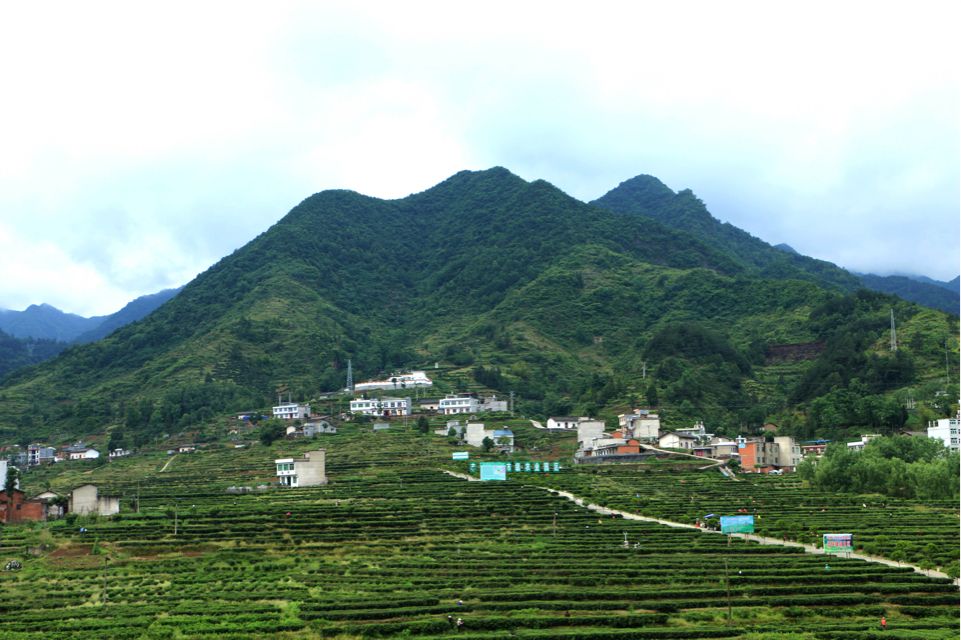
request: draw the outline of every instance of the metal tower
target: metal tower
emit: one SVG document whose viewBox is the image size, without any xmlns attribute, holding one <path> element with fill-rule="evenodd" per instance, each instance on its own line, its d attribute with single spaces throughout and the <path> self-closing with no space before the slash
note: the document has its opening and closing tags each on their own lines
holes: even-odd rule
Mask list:
<svg viewBox="0 0 961 640">
<path fill-rule="evenodd" d="M 352 392 L 354 388 L 352 367 L 352 363 L 351 359 L 348 359 L 346 389 L 350 392 Z"/>
</svg>

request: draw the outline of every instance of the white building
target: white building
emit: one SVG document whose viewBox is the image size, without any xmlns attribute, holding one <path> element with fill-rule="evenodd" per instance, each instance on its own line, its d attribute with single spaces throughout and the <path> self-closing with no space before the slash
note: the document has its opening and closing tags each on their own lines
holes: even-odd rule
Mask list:
<svg viewBox="0 0 961 640">
<path fill-rule="evenodd" d="M 359 399 L 350 401 L 350 410 L 352 414 L 356 414 L 374 416 L 380 417 L 385 416 L 398 416 L 411 415 L 412 398 L 394 398 L 386 397 L 384 398 Z"/>
<path fill-rule="evenodd" d="M 688 449 L 693 450 L 697 445 L 697 438 L 689 435 L 672 432 L 668 432 L 660 436 L 657 445 L 661 448 Z"/>
<path fill-rule="evenodd" d="M 546 423 L 547 430 L 572 430 L 577 429 L 581 418 L 568 416 L 560 416 L 558 417 L 549 417 Z"/>
<path fill-rule="evenodd" d="M 933 438 L 941 440 L 947 448 L 953 451 L 959 451 L 959 425 L 961 421 L 957 418 L 946 418 L 928 422 L 927 434 L 929 438 Z"/>
<path fill-rule="evenodd" d="M 504 400 L 498 400 L 495 395 L 484 398 L 479 404 L 478 409 L 479 412 L 505 412 L 509 411 L 508 401 Z"/>
<path fill-rule="evenodd" d="M 775 464 L 779 468 L 794 471 L 803 458 L 799 443 L 792 436 L 775 436 L 774 441 L 778 446 L 777 458 Z"/>
<path fill-rule="evenodd" d="M 457 395 L 449 395 L 442 399 L 438 403 L 438 413 L 442 415 L 471 414 L 480 412 L 480 403 L 476 397 L 466 394 L 459 394 Z"/>
<path fill-rule="evenodd" d="M 428 387 L 432 386 L 432 382 L 426 375 L 424 371 L 413 371 L 407 374 L 400 374 L 392 376 L 384 380 L 374 380 L 355 384 L 353 391 L 358 392 L 381 389 L 402 389 L 416 387 Z"/>
<path fill-rule="evenodd" d="M 514 442 L 514 436 L 513 432 L 506 428 L 498 429 L 487 429 L 484 423 L 468 423 L 466 429 L 464 439 L 468 445 L 476 447 L 482 447 L 484 440 L 488 438 L 498 447 L 509 452 L 513 452 Z"/>
<path fill-rule="evenodd" d="M 84 445 L 78 442 L 78 443 L 64 448 L 63 452 L 66 456 L 68 460 L 88 460 L 100 458 L 100 453 L 95 449 Z"/>
<path fill-rule="evenodd" d="M 619 415 L 618 418 L 619 426 L 625 433 L 642 442 L 652 443 L 657 441 L 660 436 L 660 420 L 658 414 L 646 409 L 634 409 L 632 413 Z"/>
<path fill-rule="evenodd" d="M 273 417 L 278 419 L 289 420 L 293 420 L 298 419 L 302 420 L 310 416 L 311 409 L 309 404 L 303 404 L 288 402 L 273 407 Z"/>
<path fill-rule="evenodd" d="M 0 459 L 0 490 L 5 489 L 8 474 L 10 467 L 7 460 L 3 459 Z M 14 485 L 14 489 L 20 489 L 20 481 L 18 477 Z"/>
<path fill-rule="evenodd" d="M 603 421 L 587 418 L 583 418 L 579 420 L 577 427 L 577 440 L 579 449 L 585 449 L 592 446 L 595 439 L 604 437 L 604 425 Z"/>
<path fill-rule="evenodd" d="M 847 445 L 848 449 L 854 451 L 859 451 L 863 450 L 866 444 L 871 440 L 881 436 L 878 434 L 865 434 L 867 435 L 862 435 L 859 441 L 852 442 L 848 442 Z"/>
<path fill-rule="evenodd" d="M 68 499 L 68 512 L 80 515 L 94 515 L 107 516 L 119 513 L 120 509 L 120 497 L 99 495 L 98 486 L 91 484 L 86 484 L 74 489 Z"/>
<path fill-rule="evenodd" d="M 326 453 L 324 449 L 305 452 L 303 458 L 292 458 L 276 459 L 275 463 L 279 484 L 288 487 L 302 487 L 322 485 L 327 484 L 327 478 L 325 472 L 325 463 Z"/>
</svg>

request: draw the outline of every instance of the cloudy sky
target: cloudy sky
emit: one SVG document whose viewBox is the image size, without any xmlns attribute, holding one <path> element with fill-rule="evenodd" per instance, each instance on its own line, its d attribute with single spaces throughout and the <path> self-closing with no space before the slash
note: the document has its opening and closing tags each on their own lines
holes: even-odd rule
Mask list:
<svg viewBox="0 0 961 640">
<path fill-rule="evenodd" d="M 503 165 L 527 180 L 544 178 L 577 198 L 589 201 L 638 173 L 654 174 L 675 190 L 691 188 L 716 216 L 774 244 L 786 242 L 802 252 L 858 271 L 918 273 L 946 280 L 959 274 L 959 52 L 953 3 L 591 2 L 430 3 L 412 2 L 218 2 L 5 3 L 0 36 L 0 308 L 17 309 L 42 301 L 85 316 L 113 312 L 135 296 L 182 284 L 259 234 L 310 193 L 344 187 L 387 199 L 423 190 L 460 170 Z"/>
</svg>

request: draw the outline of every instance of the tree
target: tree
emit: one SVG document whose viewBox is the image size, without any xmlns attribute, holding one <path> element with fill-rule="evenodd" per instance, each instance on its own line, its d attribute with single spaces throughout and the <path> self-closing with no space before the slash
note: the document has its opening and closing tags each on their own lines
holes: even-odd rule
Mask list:
<svg viewBox="0 0 961 640">
<path fill-rule="evenodd" d="M 495 444 L 493 440 L 489 437 L 485 437 L 482 442 L 482 446 L 485 452 L 489 452 Z"/>
<path fill-rule="evenodd" d="M 417 430 L 421 433 L 426 435 L 429 431 L 429 422 L 426 416 L 420 415 L 417 420 Z"/>
<path fill-rule="evenodd" d="M 653 380 L 648 386 L 646 392 L 645 390 L 645 395 L 648 405 L 653 408 L 655 408 L 659 405 L 659 400 L 656 386 Z"/>
<path fill-rule="evenodd" d="M 17 488 L 18 483 L 20 476 L 20 471 L 15 467 L 8 465 L 7 476 L 4 480 L 4 489 L 9 499 L 12 499 L 13 490 Z"/>
<path fill-rule="evenodd" d="M 261 443 L 268 446 L 275 441 L 284 437 L 286 433 L 286 426 L 280 419 L 270 419 L 265 422 L 259 433 L 259 438 Z"/>
</svg>

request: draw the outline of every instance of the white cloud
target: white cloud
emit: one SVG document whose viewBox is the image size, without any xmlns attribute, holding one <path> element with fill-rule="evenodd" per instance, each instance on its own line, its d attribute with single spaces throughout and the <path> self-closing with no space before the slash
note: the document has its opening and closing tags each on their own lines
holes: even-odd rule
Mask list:
<svg viewBox="0 0 961 640">
<path fill-rule="evenodd" d="M 494 2 L 474 7 L 449 2 L 171 3 L 152 8 L 118 2 L 96 2 L 50 8 L 24 4 L 8 7 L 0 27 L 0 141 L 0 224 L 20 248 L 0 259 L 0 272 L 19 280 L 0 279 L 0 306 L 15 307 L 26 290 L 53 304 L 66 295 L 42 267 L 15 268 L 10 256 L 40 252 L 92 293 L 81 309 L 112 310 L 114 295 L 127 299 L 184 281 L 261 232 L 308 194 L 326 188 L 348 188 L 379 197 L 398 197 L 426 188 L 459 170 L 502 165 L 529 179 L 544 178 L 580 199 L 591 199 L 636 173 L 653 173 L 675 189 L 692 187 L 716 215 L 763 238 L 859 269 L 914 268 L 947 279 L 958 271 L 959 86 L 952 6 L 932 1 L 904 5 L 817 2 L 794 6 L 761 2 L 598 3 Z"/>
</svg>

